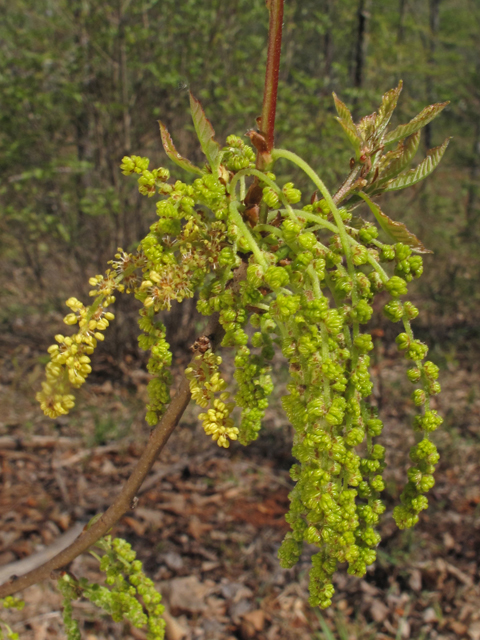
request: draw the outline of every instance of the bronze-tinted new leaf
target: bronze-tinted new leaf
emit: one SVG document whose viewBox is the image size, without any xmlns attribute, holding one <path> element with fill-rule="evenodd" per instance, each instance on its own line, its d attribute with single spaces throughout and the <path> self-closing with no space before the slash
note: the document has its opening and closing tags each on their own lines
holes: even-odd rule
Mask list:
<svg viewBox="0 0 480 640">
<path fill-rule="evenodd" d="M 347 106 L 339 99 L 337 95 L 333 92 L 334 103 L 338 115 L 340 119 L 345 121 L 345 123 L 355 128 L 355 127 L 351 113 Z"/>
<path fill-rule="evenodd" d="M 400 80 L 398 87 L 390 90 L 383 95 L 382 100 L 376 119 L 375 126 L 377 139 L 379 139 L 381 135 L 389 124 L 392 114 L 396 107 L 398 99 L 403 87 L 403 82 Z"/>
<path fill-rule="evenodd" d="M 387 144 L 401 140 L 411 135 L 428 124 L 430 122 L 449 104 L 449 101 L 441 103 L 437 103 L 426 107 L 406 125 L 401 125 L 386 135 L 383 142 Z"/>
<path fill-rule="evenodd" d="M 360 192 L 359 195 L 367 204 L 374 215 L 381 228 L 394 240 L 409 246 L 415 251 L 419 253 L 432 253 L 432 251 L 426 249 L 421 241 L 411 232 L 407 228 L 404 223 L 398 222 L 393 220 L 383 212 L 381 210 L 365 193 Z"/>
<path fill-rule="evenodd" d="M 415 168 L 408 171 L 387 184 L 383 191 L 390 191 L 399 190 L 413 185 L 422 180 L 434 171 L 444 154 L 450 140 L 448 137 L 441 145 L 432 149 L 427 153 L 427 157 Z"/>
<path fill-rule="evenodd" d="M 204 111 L 199 101 L 190 93 L 190 100 L 191 112 L 194 125 L 202 150 L 207 158 L 210 165 L 213 170 L 217 169 L 220 161 L 220 145 L 214 140 L 215 132 L 212 125 L 206 116 Z"/>
<path fill-rule="evenodd" d="M 376 114 L 374 113 L 369 115 L 362 118 L 357 126 L 363 140 L 368 143 L 369 142 L 371 143 L 375 141 Z"/>
<path fill-rule="evenodd" d="M 361 145 L 361 139 L 358 134 L 355 128 L 353 129 L 343 120 L 337 116 L 336 120 L 340 123 L 349 141 L 354 148 L 358 156 Z"/>
<path fill-rule="evenodd" d="M 415 156 L 419 146 L 421 132 L 417 131 L 405 141 L 400 141 L 397 147 L 394 151 L 389 152 L 384 156 L 385 160 L 382 157 L 382 162 L 379 174 L 379 178 L 375 184 L 376 188 L 395 177 L 408 166 Z"/>
<path fill-rule="evenodd" d="M 339 99 L 335 93 L 333 93 L 334 102 L 338 115 L 337 120 L 342 127 L 349 141 L 354 148 L 358 157 L 362 141 L 361 138 L 353 121 L 351 113 L 345 104 Z"/>
<path fill-rule="evenodd" d="M 179 154 L 175 147 L 171 137 L 165 125 L 160 120 L 159 122 L 161 138 L 164 149 L 168 157 L 176 164 L 187 171 L 201 176 L 203 173 L 201 169 Z"/>
</svg>

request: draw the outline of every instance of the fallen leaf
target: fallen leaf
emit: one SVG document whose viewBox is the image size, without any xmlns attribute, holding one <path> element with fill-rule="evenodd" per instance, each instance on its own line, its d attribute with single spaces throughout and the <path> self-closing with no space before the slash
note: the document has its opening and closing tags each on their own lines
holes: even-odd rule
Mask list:
<svg viewBox="0 0 480 640">
<path fill-rule="evenodd" d="M 417 569 L 413 569 L 411 572 L 409 580 L 409 585 L 412 590 L 418 592 L 421 590 L 422 586 L 422 577 L 421 572 Z"/>
<path fill-rule="evenodd" d="M 134 518 L 128 516 L 124 516 L 121 521 L 126 524 L 139 536 L 143 536 L 145 532 L 146 528 L 146 524 L 140 522 Z"/>
<path fill-rule="evenodd" d="M 370 607 L 370 612 L 375 622 L 380 623 L 384 622 L 387 617 L 389 613 L 389 609 L 381 600 L 375 599 L 372 603 Z"/>
<path fill-rule="evenodd" d="M 202 523 L 197 516 L 192 516 L 189 520 L 188 527 L 188 531 L 191 536 L 196 540 L 197 540 L 203 535 L 207 532 L 213 530 L 213 525 Z"/>
<path fill-rule="evenodd" d="M 459 622 L 455 620 L 450 620 L 449 625 L 452 630 L 456 634 L 460 636 L 464 636 L 467 631 L 467 626 L 461 622 Z"/>
<path fill-rule="evenodd" d="M 426 623 L 434 623 L 438 621 L 437 615 L 435 611 L 432 607 L 428 607 L 423 613 L 423 621 Z"/>
<path fill-rule="evenodd" d="M 189 630 L 187 629 L 165 609 L 162 615 L 165 620 L 165 633 L 167 640 L 181 640 L 188 636 Z"/>
<path fill-rule="evenodd" d="M 171 580 L 170 585 L 170 595 L 169 599 L 171 612 L 175 615 L 183 612 L 192 614 L 202 612 L 205 608 L 205 596 L 210 590 L 210 588 L 201 583 L 196 576 L 189 576 Z"/>
<path fill-rule="evenodd" d="M 471 640 L 480 640 L 480 621 L 476 621 L 478 622 L 474 622 L 469 626 L 468 631 L 468 635 L 470 636 Z"/>
</svg>

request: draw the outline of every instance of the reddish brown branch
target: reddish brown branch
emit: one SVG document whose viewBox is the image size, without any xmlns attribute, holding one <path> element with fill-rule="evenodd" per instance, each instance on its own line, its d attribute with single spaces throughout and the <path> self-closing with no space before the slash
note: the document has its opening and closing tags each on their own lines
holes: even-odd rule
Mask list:
<svg viewBox="0 0 480 640">
<path fill-rule="evenodd" d="M 191 398 L 189 382 L 183 374 L 178 390 L 159 423 L 152 432 L 148 443 L 132 473 L 115 501 L 101 517 L 88 529 L 84 531 L 74 542 L 53 558 L 35 569 L 18 578 L 12 579 L 0 586 L 0 598 L 4 598 L 48 578 L 53 571 L 65 566 L 90 547 L 113 527 L 125 513 L 132 509 L 135 496 L 150 470 L 158 455 L 161 452 L 184 412 Z M 203 335 L 208 337 L 213 351 L 219 344 L 224 333 L 218 319 L 218 314 L 214 314 L 210 319 Z M 235 272 L 232 284 L 233 291 L 238 291 L 239 283 L 246 277 L 246 264 L 242 264 Z"/>
<path fill-rule="evenodd" d="M 267 0 L 267 4 L 270 12 L 268 46 L 267 61 L 262 112 L 261 119 L 260 128 L 265 137 L 267 148 L 267 155 L 271 152 L 274 146 L 274 134 L 278 83 L 281 51 L 283 19 L 284 0 Z M 258 168 L 263 169 L 265 165 L 268 161 L 264 154 L 258 153 Z"/>
<path fill-rule="evenodd" d="M 131 507 L 136 494 L 160 452 L 161 452 L 184 412 L 191 398 L 189 383 L 185 376 L 182 376 L 179 388 L 162 419 L 152 432 L 148 443 L 131 475 L 122 489 L 119 495 L 105 513 L 88 529 L 83 531 L 76 540 L 56 556 L 39 567 L 18 578 L 12 579 L 0 587 L 0 598 L 6 597 L 48 578 L 51 572 L 68 564 L 79 555 L 84 552 L 109 531 Z M 220 328 L 216 314 L 210 321 L 205 331 L 206 336 L 215 336 L 212 340 L 213 345 L 219 341 Z"/>
</svg>

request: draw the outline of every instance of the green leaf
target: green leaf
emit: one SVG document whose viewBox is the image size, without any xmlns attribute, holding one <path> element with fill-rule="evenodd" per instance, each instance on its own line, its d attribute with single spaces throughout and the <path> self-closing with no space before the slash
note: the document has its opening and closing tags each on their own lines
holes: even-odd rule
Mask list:
<svg viewBox="0 0 480 640">
<path fill-rule="evenodd" d="M 161 139 L 165 151 L 168 157 L 176 164 L 185 170 L 194 174 L 203 175 L 203 171 L 188 160 L 179 154 L 174 145 L 171 137 L 168 131 L 161 121 L 158 121 L 160 128 Z"/>
<path fill-rule="evenodd" d="M 342 127 L 350 143 L 354 148 L 358 155 L 361 145 L 361 139 L 358 135 L 356 131 L 351 129 L 346 122 L 337 116 L 336 119 Z"/>
<path fill-rule="evenodd" d="M 385 145 L 397 141 L 411 135 L 428 124 L 430 122 L 449 104 L 449 101 L 441 103 L 437 103 L 426 107 L 406 125 L 401 125 L 386 135 L 383 141 Z"/>
<path fill-rule="evenodd" d="M 422 242 L 411 232 L 407 228 L 404 223 L 398 222 L 393 220 L 383 212 L 381 210 L 365 193 L 361 192 L 358 195 L 365 201 L 374 215 L 381 228 L 394 240 L 409 246 L 418 253 L 433 253 L 433 252 L 425 248 Z"/>
<path fill-rule="evenodd" d="M 399 96 L 402 90 L 403 82 L 400 80 L 398 87 L 390 90 L 383 95 L 382 100 L 376 119 L 375 126 L 377 139 L 379 138 L 388 125 L 394 110 L 395 110 Z"/>
<path fill-rule="evenodd" d="M 353 121 L 351 113 L 345 104 L 339 99 L 335 93 L 333 93 L 334 102 L 338 115 L 336 119 L 342 127 L 349 141 L 354 148 L 358 157 L 359 152 L 362 142 L 362 140 Z"/>
<path fill-rule="evenodd" d="M 200 103 L 190 91 L 190 100 L 191 112 L 194 125 L 202 150 L 207 158 L 212 170 L 217 170 L 220 162 L 220 145 L 214 140 L 215 132 Z"/>
<path fill-rule="evenodd" d="M 413 185 L 422 180 L 434 171 L 444 154 L 451 138 L 447 138 L 443 143 L 443 144 L 428 151 L 427 156 L 417 167 L 399 176 L 395 179 L 387 184 L 384 190 L 385 192 L 399 190 Z"/>
<path fill-rule="evenodd" d="M 340 119 L 346 121 L 344 122 L 355 128 L 355 125 L 350 111 L 346 105 L 339 99 L 337 95 L 333 92 L 334 103 L 338 115 Z"/>
<path fill-rule="evenodd" d="M 379 171 L 380 171 L 378 180 L 373 184 L 376 187 L 395 177 L 408 166 L 415 156 L 419 146 L 421 132 L 417 131 L 405 141 L 400 141 L 397 147 L 394 151 L 389 152 L 382 157 Z"/>
</svg>

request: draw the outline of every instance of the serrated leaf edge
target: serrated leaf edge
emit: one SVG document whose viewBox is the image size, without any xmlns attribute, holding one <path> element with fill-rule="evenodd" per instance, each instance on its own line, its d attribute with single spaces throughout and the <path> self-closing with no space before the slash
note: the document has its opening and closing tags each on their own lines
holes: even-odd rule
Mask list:
<svg viewBox="0 0 480 640">
<path fill-rule="evenodd" d="M 397 242 L 401 242 L 411 247 L 411 249 L 419 253 L 434 253 L 430 250 L 426 249 L 422 242 L 411 232 L 408 229 L 404 223 L 393 220 L 382 211 L 379 206 L 374 203 L 365 193 L 359 192 L 358 194 L 366 203 L 369 207 L 383 231 Z M 392 227 L 396 232 L 398 229 L 398 233 L 397 237 L 392 231 Z"/>
<path fill-rule="evenodd" d="M 207 117 L 203 108 L 199 100 L 189 91 L 191 112 L 194 127 L 203 152 L 207 158 L 212 170 L 218 170 L 221 157 L 220 145 L 214 140 L 215 132 L 213 126 Z"/>
<path fill-rule="evenodd" d="M 164 124 L 159 120 L 158 122 L 160 129 L 161 140 L 166 154 L 173 162 L 185 170 L 198 175 L 203 175 L 203 171 L 189 160 L 180 155 L 176 149 L 170 134 Z"/>
<path fill-rule="evenodd" d="M 399 146 L 392 154 L 396 153 L 397 157 L 392 159 L 390 163 L 386 167 L 384 172 L 381 171 L 375 186 L 376 187 L 380 186 L 393 179 L 402 171 L 403 171 L 414 158 L 418 150 L 421 134 L 419 130 L 406 139 L 405 141 L 400 141 Z"/>
<path fill-rule="evenodd" d="M 442 158 L 451 138 L 449 137 L 440 145 L 429 150 L 425 159 L 415 168 L 410 170 L 405 173 L 400 175 L 395 179 L 387 184 L 383 191 L 385 192 L 399 190 L 413 185 L 421 181 L 433 172 L 438 165 Z"/>
<path fill-rule="evenodd" d="M 428 124 L 430 122 L 449 104 L 449 101 L 441 103 L 437 103 L 427 106 L 408 123 L 404 125 L 400 125 L 395 129 L 386 135 L 383 139 L 383 144 L 389 144 L 398 141 L 411 135 Z"/>
<path fill-rule="evenodd" d="M 403 87 L 403 82 L 401 79 L 397 87 L 386 92 L 382 97 L 382 101 L 377 114 L 375 124 L 377 136 L 380 136 L 385 130 L 389 123 L 396 106 Z"/>
</svg>

